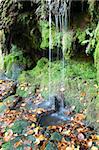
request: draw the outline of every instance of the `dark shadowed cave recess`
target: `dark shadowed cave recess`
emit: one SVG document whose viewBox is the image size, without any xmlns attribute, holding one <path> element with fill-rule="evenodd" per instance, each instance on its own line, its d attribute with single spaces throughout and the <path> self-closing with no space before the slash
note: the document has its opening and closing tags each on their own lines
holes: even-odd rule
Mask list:
<svg viewBox="0 0 99 150">
<path fill-rule="evenodd" d="M 18 7 L 20 7 L 20 8 L 13 24 L 12 25 L 9 29 L 9 32 L 6 32 L 5 37 L 6 35 L 6 40 L 5 42 L 6 48 L 8 51 L 9 54 L 10 52 L 11 46 L 12 44 L 16 45 L 20 48 L 21 48 L 24 53 L 24 56 L 28 56 L 34 61 L 32 67 L 30 67 L 30 69 L 36 65 L 37 60 L 41 58 L 42 56 L 48 58 L 48 49 L 43 49 L 45 50 L 40 49 L 40 46 L 42 39 L 38 22 L 38 18 L 36 13 L 34 13 L 38 7 L 39 5 L 35 3 L 31 3 L 31 1 L 22 1 Z M 70 13 L 69 15 L 68 13 L 68 27 L 70 30 L 74 30 L 74 33 L 76 28 L 85 28 L 90 22 L 90 16 L 88 10 L 88 6 L 89 6 L 87 1 L 83 1 L 83 2 L 79 0 L 75 1 L 75 0 L 71 2 Z M 83 52 L 84 47 L 78 44 L 78 41 L 75 41 L 74 46 L 75 44 L 75 50 L 73 56 L 78 55 L 78 58 L 81 53 L 83 53 L 82 59 L 84 56 L 86 60 L 91 58 L 84 53 Z M 55 50 L 54 50 L 52 56 L 53 54 L 53 60 L 55 60 L 57 55 Z M 16 12 L 16 6 L 14 11 Z M 48 21 L 48 17 L 46 17 L 47 19 Z M 55 49 L 57 48 L 53 48 Z M 60 55 L 62 55 L 61 53 Z M 54 19 L 53 20 L 54 22 Z"/>
</svg>

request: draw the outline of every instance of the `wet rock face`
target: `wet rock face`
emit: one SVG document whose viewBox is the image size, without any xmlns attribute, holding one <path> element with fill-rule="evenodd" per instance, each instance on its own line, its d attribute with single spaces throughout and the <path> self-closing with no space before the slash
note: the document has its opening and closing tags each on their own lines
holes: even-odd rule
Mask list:
<svg viewBox="0 0 99 150">
<path fill-rule="evenodd" d="M 65 108 L 64 107 L 64 100 L 62 96 L 55 96 L 55 110 L 56 112 L 61 111 L 61 109 Z"/>
</svg>

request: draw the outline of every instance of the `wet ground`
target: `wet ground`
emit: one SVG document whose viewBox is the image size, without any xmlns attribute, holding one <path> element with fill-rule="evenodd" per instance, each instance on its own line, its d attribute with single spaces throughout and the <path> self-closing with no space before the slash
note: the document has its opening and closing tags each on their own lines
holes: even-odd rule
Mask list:
<svg viewBox="0 0 99 150">
<path fill-rule="evenodd" d="M 48 109 L 46 108 L 50 106 L 50 102 L 49 104 L 44 102 L 43 98 L 39 100 L 37 97 L 33 96 L 29 98 L 24 98 L 20 97 L 17 95 L 13 95 L 11 94 L 15 94 L 15 86 L 14 81 L 0 80 L 0 100 L 1 98 L 0 107 L 0 149 L 3 150 L 98 150 L 99 148 L 99 136 L 95 130 L 94 129 L 94 128 L 85 123 L 85 118 L 86 118 L 85 114 L 81 113 L 74 113 L 74 110 L 70 109 L 70 108 L 63 111 L 63 114 L 55 112 L 55 110 L 51 110 L 51 106 L 49 111 Z M 42 105 L 43 107 L 45 103 L 46 109 L 41 107 Z"/>
</svg>

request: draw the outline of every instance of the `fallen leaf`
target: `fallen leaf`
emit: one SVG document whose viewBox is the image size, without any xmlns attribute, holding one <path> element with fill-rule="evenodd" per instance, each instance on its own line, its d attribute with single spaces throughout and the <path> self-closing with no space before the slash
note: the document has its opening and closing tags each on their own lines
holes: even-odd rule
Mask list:
<svg viewBox="0 0 99 150">
<path fill-rule="evenodd" d="M 65 148 L 67 149 L 65 150 L 74 150 L 74 148 L 69 146 Z"/>
<path fill-rule="evenodd" d="M 82 92 L 80 95 L 81 97 L 85 97 L 86 96 L 86 92 Z"/>
<path fill-rule="evenodd" d="M 7 142 L 12 138 L 13 132 L 10 128 L 5 134 L 3 139 L 4 139 L 5 142 Z"/>
<path fill-rule="evenodd" d="M 93 139 L 89 140 L 87 144 L 89 148 L 90 147 L 92 146 L 92 140 Z"/>
<path fill-rule="evenodd" d="M 75 120 L 80 121 L 84 120 L 86 118 L 84 114 L 76 114 L 75 119 Z"/>
<path fill-rule="evenodd" d="M 33 130 L 36 136 L 38 134 L 40 127 L 39 126 L 37 127 Z"/>
<path fill-rule="evenodd" d="M 28 130 L 26 134 L 29 135 L 33 134 L 34 131 L 33 130 L 29 130 L 29 132 Z"/>
<path fill-rule="evenodd" d="M 70 130 L 66 130 L 66 129 L 62 131 L 62 134 L 65 135 L 70 135 L 71 131 Z"/>
<path fill-rule="evenodd" d="M 91 150 L 97 150 L 99 149 L 95 146 L 92 146 Z"/>
<path fill-rule="evenodd" d="M 19 141 L 14 144 L 14 148 L 16 148 L 21 145 L 22 145 L 22 141 L 21 140 Z"/>
</svg>

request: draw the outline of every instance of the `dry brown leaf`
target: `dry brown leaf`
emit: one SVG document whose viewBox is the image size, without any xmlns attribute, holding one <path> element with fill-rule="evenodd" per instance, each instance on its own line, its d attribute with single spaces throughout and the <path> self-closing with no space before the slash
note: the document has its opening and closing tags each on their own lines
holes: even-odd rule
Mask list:
<svg viewBox="0 0 99 150">
<path fill-rule="evenodd" d="M 67 144 L 67 143 L 64 138 L 63 138 L 61 142 L 58 142 L 58 149 L 61 150 L 66 150 Z"/>
<path fill-rule="evenodd" d="M 33 130 L 29 130 L 29 132 L 28 130 L 26 134 L 29 135 L 33 134 L 34 131 Z"/>
<path fill-rule="evenodd" d="M 81 121 L 85 119 L 86 118 L 84 114 L 76 114 L 75 118 L 74 119 L 74 120 Z"/>
<path fill-rule="evenodd" d="M 87 96 L 86 95 L 86 92 L 81 92 L 80 96 L 83 97 Z"/>
<path fill-rule="evenodd" d="M 22 141 L 21 140 L 19 141 L 14 144 L 14 148 L 16 148 L 21 145 L 22 145 Z"/>
</svg>

